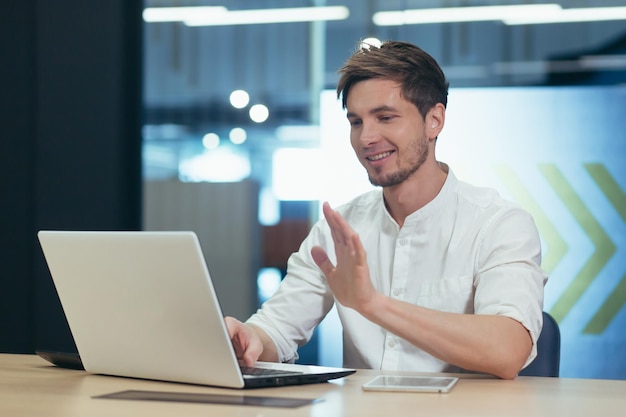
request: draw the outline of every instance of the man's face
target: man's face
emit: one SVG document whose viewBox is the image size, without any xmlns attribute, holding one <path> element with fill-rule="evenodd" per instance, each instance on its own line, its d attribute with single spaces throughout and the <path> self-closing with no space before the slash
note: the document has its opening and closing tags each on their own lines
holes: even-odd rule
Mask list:
<svg viewBox="0 0 626 417">
<path fill-rule="evenodd" d="M 351 144 L 359 160 L 367 171 L 371 183 L 378 186 L 389 187 L 402 183 L 418 170 L 426 160 L 429 152 L 429 143 L 424 124 L 424 120 L 416 107 L 402 97 L 400 86 L 396 81 L 384 79 L 371 79 L 356 83 L 350 89 L 346 104 L 347 116 L 351 126 Z"/>
</svg>

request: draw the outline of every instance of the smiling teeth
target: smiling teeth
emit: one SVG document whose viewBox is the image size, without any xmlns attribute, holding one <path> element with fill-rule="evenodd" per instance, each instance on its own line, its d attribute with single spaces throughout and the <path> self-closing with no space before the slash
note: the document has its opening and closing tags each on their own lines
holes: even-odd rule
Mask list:
<svg viewBox="0 0 626 417">
<path fill-rule="evenodd" d="M 373 161 L 379 160 L 388 156 L 392 153 L 388 151 L 380 154 L 371 156 L 366 159 Z"/>
</svg>

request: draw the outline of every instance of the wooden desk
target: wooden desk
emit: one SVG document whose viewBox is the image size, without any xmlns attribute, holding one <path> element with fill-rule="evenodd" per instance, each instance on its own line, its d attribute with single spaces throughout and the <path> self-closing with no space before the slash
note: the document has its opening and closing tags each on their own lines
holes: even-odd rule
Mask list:
<svg viewBox="0 0 626 417">
<path fill-rule="evenodd" d="M 300 416 L 319 417 L 352 416 L 356 417 L 381 416 L 387 417 L 411 415 L 417 416 L 510 417 L 564 416 L 568 417 L 583 416 L 624 416 L 626 409 L 626 381 L 519 377 L 512 381 L 475 376 L 464 376 L 449 394 L 363 392 L 360 386 L 380 372 L 364 369 L 351 376 L 332 383 L 250 390 L 245 391 L 94 375 L 85 372 L 58 368 L 33 355 L 0 354 L 0 416 L 17 417 L 44 416 L 48 417 L 147 416 L 153 417 L 166 416 L 226 416 L 251 417 L 283 416 L 296 417 Z M 91 397 L 126 390 L 141 390 L 198 393 L 217 393 L 237 396 L 244 395 L 296 398 L 319 399 L 317 403 L 296 408 L 280 408 L 234 405 L 226 405 L 97 399 Z"/>
</svg>

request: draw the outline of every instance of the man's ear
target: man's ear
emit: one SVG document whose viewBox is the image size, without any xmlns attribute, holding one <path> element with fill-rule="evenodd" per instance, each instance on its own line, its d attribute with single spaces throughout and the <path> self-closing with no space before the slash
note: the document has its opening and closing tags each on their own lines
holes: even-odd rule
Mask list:
<svg viewBox="0 0 626 417">
<path fill-rule="evenodd" d="M 430 109 L 426 116 L 425 124 L 425 128 L 429 139 L 435 139 L 439 134 L 443 128 L 445 123 L 445 108 L 442 103 L 438 103 Z"/>
</svg>

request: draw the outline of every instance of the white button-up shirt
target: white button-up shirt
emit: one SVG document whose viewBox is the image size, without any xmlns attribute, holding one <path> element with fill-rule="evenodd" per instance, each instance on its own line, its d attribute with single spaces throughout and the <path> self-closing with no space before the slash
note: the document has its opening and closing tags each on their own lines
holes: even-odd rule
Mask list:
<svg viewBox="0 0 626 417">
<path fill-rule="evenodd" d="M 543 290 L 547 277 L 540 267 L 541 251 L 539 235 L 533 220 L 527 212 L 499 197 L 493 189 L 475 187 L 460 181 L 450 171 L 442 189 L 433 201 L 406 218 L 403 226 L 399 227 L 386 210 L 380 189 L 362 195 L 337 209 L 359 236 L 366 251 L 371 280 L 377 290 L 393 298 L 432 309 L 454 313 L 500 315 L 515 319 L 527 328 L 534 343 L 527 364 L 536 356 L 536 342 L 542 326 Z M 324 276 L 310 256 L 312 246 L 321 245 L 335 263 L 333 241 L 325 219 L 316 223 L 298 251 L 290 257 L 286 276 L 279 289 L 248 322 L 264 329 L 275 342 L 281 361 L 288 362 L 297 359 L 297 347 L 308 341 L 314 329 L 334 305 L 335 301 Z M 448 372 L 460 370 L 445 363 L 366 319 L 354 310 L 336 303 L 343 330 L 344 367 L 392 370 Z"/>
</svg>

